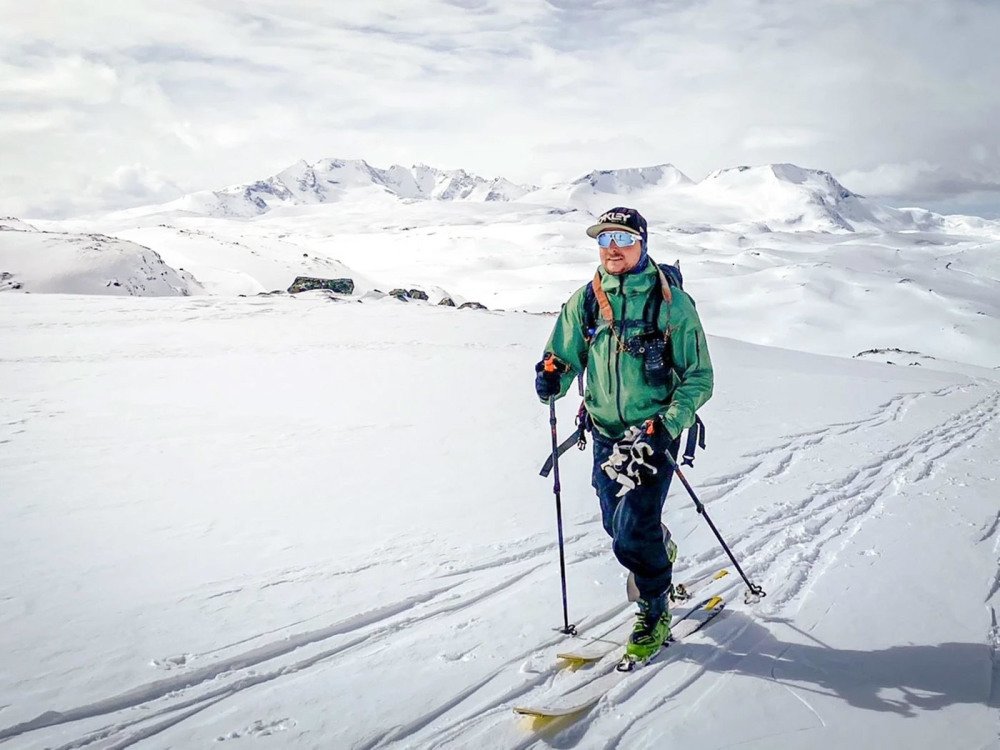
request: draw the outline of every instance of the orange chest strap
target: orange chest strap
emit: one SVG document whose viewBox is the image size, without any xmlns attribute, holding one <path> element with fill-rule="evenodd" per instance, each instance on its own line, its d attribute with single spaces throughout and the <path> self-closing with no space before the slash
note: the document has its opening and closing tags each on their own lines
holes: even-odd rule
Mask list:
<svg viewBox="0 0 1000 750">
<path fill-rule="evenodd" d="M 612 307 L 607 294 L 603 289 L 601 281 L 600 271 L 598 270 L 595 274 L 592 284 L 592 288 L 602 317 L 609 325 L 613 325 L 614 321 L 614 316 Z M 659 266 L 654 264 L 657 269 L 661 287 L 661 292 L 664 300 L 669 307 L 672 301 L 672 295 L 667 278 Z"/>
</svg>

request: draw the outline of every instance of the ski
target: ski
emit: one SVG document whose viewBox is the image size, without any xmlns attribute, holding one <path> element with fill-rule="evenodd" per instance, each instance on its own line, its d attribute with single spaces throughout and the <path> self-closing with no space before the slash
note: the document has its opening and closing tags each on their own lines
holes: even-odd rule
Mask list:
<svg viewBox="0 0 1000 750">
<path fill-rule="evenodd" d="M 560 695 L 554 697 L 547 703 L 536 705 L 520 705 L 513 708 L 516 714 L 539 719 L 552 719 L 571 716 L 593 707 L 600 699 L 632 673 L 618 668 L 623 660 L 607 658 L 601 675 Z M 724 609 L 726 602 L 718 595 L 704 601 L 672 628 L 671 642 L 679 642 L 695 633 L 717 617 Z M 606 657 L 614 656 L 609 653 Z"/>
<path fill-rule="evenodd" d="M 557 653 L 555 657 L 563 661 L 563 666 L 574 668 L 599 661 L 609 654 L 623 648 L 631 630 L 632 621 L 629 620 L 585 641 L 578 646 Z M 676 584 L 671 600 L 671 604 L 680 607 L 680 611 L 672 609 L 675 625 L 689 616 L 693 610 L 684 610 L 685 605 L 694 604 L 693 596 L 711 584 L 726 577 L 730 573 L 726 568 L 687 584 Z"/>
</svg>

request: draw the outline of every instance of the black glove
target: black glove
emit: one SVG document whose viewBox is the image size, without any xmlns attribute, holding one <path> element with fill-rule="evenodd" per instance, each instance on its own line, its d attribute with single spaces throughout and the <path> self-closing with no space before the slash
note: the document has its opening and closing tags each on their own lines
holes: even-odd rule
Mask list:
<svg viewBox="0 0 1000 750">
<path fill-rule="evenodd" d="M 561 390 L 561 376 L 568 371 L 568 366 L 560 361 L 551 354 L 546 354 L 543 360 L 536 364 L 535 369 L 536 373 L 535 384 L 536 392 L 541 399 L 545 400 L 558 396 Z"/>
<path fill-rule="evenodd" d="M 658 472 L 658 468 L 650 462 L 655 450 L 649 440 L 652 433 L 646 431 L 650 428 L 648 422 L 645 429 L 636 426 L 630 427 L 623 437 L 614 445 L 612 452 L 601 467 L 608 477 L 618 482 L 621 486 L 616 496 L 621 497 L 653 476 Z"/>
</svg>

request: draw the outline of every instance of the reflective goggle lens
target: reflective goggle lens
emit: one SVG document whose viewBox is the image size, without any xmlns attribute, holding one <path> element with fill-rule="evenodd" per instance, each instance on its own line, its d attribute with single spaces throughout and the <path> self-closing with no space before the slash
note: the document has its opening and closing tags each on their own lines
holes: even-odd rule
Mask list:
<svg viewBox="0 0 1000 750">
<path fill-rule="evenodd" d="M 630 247 L 641 239 L 632 233 L 619 231 L 600 232 L 597 236 L 598 245 L 602 248 L 609 248 L 612 241 L 620 248 Z"/>
</svg>

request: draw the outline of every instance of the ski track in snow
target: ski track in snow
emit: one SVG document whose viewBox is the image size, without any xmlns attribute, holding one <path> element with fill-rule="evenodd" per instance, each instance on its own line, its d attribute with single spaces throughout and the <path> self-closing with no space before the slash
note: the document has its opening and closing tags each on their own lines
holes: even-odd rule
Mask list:
<svg viewBox="0 0 1000 750">
<path fill-rule="evenodd" d="M 162 669 L 184 668 L 212 654 L 269 634 L 284 631 L 285 635 L 272 642 L 245 652 L 144 685 L 98 702 L 62 711 L 48 711 L 29 721 L 0 730 L 0 743 L 35 730 L 142 708 L 142 716 L 103 726 L 59 747 L 68 749 L 88 746 L 97 741 L 114 741 L 101 747 L 125 747 L 164 730 L 218 702 L 249 688 L 301 671 L 321 662 L 353 654 L 359 648 L 390 639 L 394 634 L 415 629 L 422 623 L 469 610 L 488 598 L 500 595 L 546 567 L 555 543 L 547 543 L 517 554 L 503 556 L 487 563 L 445 573 L 437 578 L 453 579 L 446 585 L 320 629 L 288 636 L 287 627 L 253 636 L 201 654 L 188 654 L 152 660 L 154 665 Z M 349 639 L 301 660 L 258 673 L 256 667 L 299 650 L 349 634 Z M 527 652 L 517 655 L 481 683 L 459 693 L 453 701 L 457 703 L 472 694 L 511 664 L 518 664 L 531 654 Z M 495 583 L 464 594 L 455 593 L 461 586 L 482 583 L 481 573 L 496 571 Z M 576 551 L 570 562 L 591 558 L 604 553 L 603 546 Z M 405 617 L 398 617 L 424 605 L 436 604 L 426 612 Z M 403 734 L 412 733 L 434 718 L 430 717 L 409 726 Z M 585 534 L 566 536 L 567 545 L 581 541 Z M 208 691 L 190 698 L 186 695 L 199 687 L 206 687 Z M 149 722 L 177 712 L 183 713 L 158 723 Z M 233 679 L 221 688 L 216 684 L 219 679 Z M 553 636 L 552 645 L 562 639 L 558 636 Z M 132 727 L 149 724 L 130 733 Z"/>
<path fill-rule="evenodd" d="M 770 575 L 772 588 L 781 580 L 787 580 L 777 595 L 768 598 L 765 612 L 776 610 L 796 596 L 808 585 L 813 569 L 818 565 L 824 567 L 832 562 L 833 555 L 823 556 L 824 549 L 835 542 L 841 548 L 857 533 L 868 514 L 879 511 L 887 494 L 893 494 L 899 483 L 913 483 L 931 477 L 937 462 L 975 438 L 990 421 L 997 418 L 999 393 L 993 392 L 977 403 L 956 415 L 945 424 L 926 431 L 915 439 L 897 446 L 839 480 L 828 483 L 795 505 L 762 514 L 754 520 L 753 539 L 750 532 L 734 536 L 736 545 L 751 562 L 747 575 L 768 570 L 785 572 Z M 802 546 L 788 566 L 779 566 L 781 555 L 798 545 Z M 770 530 L 765 534 L 757 533 L 762 527 Z"/>
<path fill-rule="evenodd" d="M 865 522 L 898 487 L 899 477 L 911 484 L 930 477 L 937 462 L 963 447 L 1000 415 L 1000 392 L 992 391 L 948 421 L 886 451 L 858 469 L 826 484 L 801 500 L 754 519 L 751 532 L 733 536 L 734 551 L 752 580 L 762 571 L 776 571 L 763 583 L 770 592 L 761 614 L 780 612 L 806 592 L 810 582 L 818 578 Z M 945 397 L 983 387 L 960 385 L 927 392 L 901 395 L 880 406 L 873 415 L 859 421 L 834 424 L 822 429 L 788 436 L 779 444 L 755 453 L 762 459 L 749 467 L 749 475 L 732 474 L 715 481 L 736 491 L 755 481 L 778 476 L 773 467 L 792 464 L 787 456 L 864 428 L 875 428 L 901 420 L 915 403 L 926 397 Z M 551 687 L 551 679 L 541 684 L 526 685 L 514 695 L 504 694 L 472 706 L 452 723 L 418 739 L 421 747 L 463 747 L 473 731 L 485 742 L 492 727 L 509 719 L 510 703 L 530 691 Z M 658 683 L 655 698 L 645 706 L 630 704 L 631 725 L 605 744 L 604 748 L 618 748 L 625 734 L 703 676 L 716 661 L 742 659 L 727 652 L 725 645 L 738 638 L 747 626 L 728 631 L 722 626 L 726 613 L 712 627 L 712 636 L 719 649 L 694 672 L 672 687 Z M 638 680 L 631 680 L 604 698 L 605 707 L 592 711 L 555 740 L 546 735 L 545 745 L 571 748 L 607 710 L 607 704 L 636 694 L 670 662 L 659 661 Z M 398 730 L 362 746 L 366 748 L 385 747 L 390 740 L 417 742 L 418 738 Z M 703 574 L 724 562 L 714 550 L 694 559 Z M 527 748 L 539 743 L 539 737 L 532 735 L 512 747 Z M 730 593 L 743 586 L 737 579 L 725 590 Z M 708 636 L 695 635 L 692 643 Z M 675 647 L 678 653 L 685 648 L 682 643 Z M 754 653 L 751 643 L 745 653 Z"/>
<path fill-rule="evenodd" d="M 716 477 L 711 477 L 700 483 L 704 491 L 699 495 L 706 505 L 723 498 L 731 499 L 748 487 L 761 481 L 778 479 L 786 474 L 807 449 L 819 446 L 831 438 L 839 438 L 863 429 L 872 429 L 901 420 L 915 402 L 930 397 L 946 397 L 965 386 L 949 386 L 933 391 L 901 394 L 880 405 L 872 415 L 857 421 L 831 424 L 823 428 L 785 436 L 783 442 L 744 454 L 743 458 L 758 459 L 736 471 Z"/>
<path fill-rule="evenodd" d="M 1000 414 L 1000 392 L 993 392 L 960 413 L 943 429 L 930 430 L 894 448 L 842 480 L 829 483 L 823 490 L 809 497 L 795 508 L 795 517 L 781 524 L 782 512 L 763 518 L 767 532 L 759 534 L 760 526 L 755 526 L 754 540 L 749 540 L 744 552 L 752 562 L 747 572 L 753 580 L 755 570 L 784 570 L 784 575 L 771 575 L 771 584 L 795 571 L 788 584 L 764 600 L 768 606 L 760 609 L 762 614 L 783 609 L 799 597 L 835 558 L 836 554 L 858 531 L 870 513 L 876 512 L 894 486 L 898 476 L 908 471 L 915 482 L 931 477 L 936 463 L 971 441 Z M 717 690 L 736 670 L 736 663 L 743 657 L 722 647 L 716 649 L 672 689 L 660 684 L 655 695 L 643 705 L 630 704 L 630 724 L 603 746 L 608 749 L 618 747 L 627 733 L 641 730 L 642 719 L 654 715 L 683 690 L 691 686 L 715 664 L 721 677 L 710 690 Z M 995 611 L 990 607 L 993 625 L 992 635 L 994 666 L 990 701 L 995 705 L 999 696 L 997 651 L 1000 646 L 1000 633 L 997 629 Z M 720 624 L 711 626 L 713 636 L 719 647 L 731 643 L 742 634 L 750 620 L 744 626 L 726 634 Z M 612 693 L 606 702 L 613 703 L 638 693 L 642 685 L 635 683 Z M 814 715 L 820 726 L 827 725 L 822 717 L 797 690 L 781 685 Z M 792 555 L 793 564 L 786 568 L 782 566 L 782 553 L 806 544 L 810 546 Z M 998 531 L 999 514 L 979 541 L 985 541 Z M 602 714 L 596 712 L 573 731 L 581 733 Z M 757 653 L 756 644 L 742 644 L 739 650 L 748 655 Z M 959 386 L 932 393 L 939 396 L 968 388 Z M 817 561 L 826 558 L 821 568 L 814 571 Z M 995 585 L 986 598 L 990 599 L 998 591 Z M 808 537 L 799 536 L 801 529 L 808 530 Z M 684 707 L 692 711 L 696 703 Z M 833 547 L 832 554 L 823 553 Z"/>
<path fill-rule="evenodd" d="M 300 621 L 194 655 L 184 654 L 153 661 L 174 673 L 98 701 L 64 710 L 51 710 L 0 731 L 0 743 L 83 720 L 91 727 L 57 748 L 124 748 L 150 738 L 246 690 L 346 657 L 356 657 L 377 645 L 385 649 L 380 658 L 393 659 L 393 636 L 403 631 L 418 634 L 423 626 L 440 629 L 443 618 L 466 619 L 479 603 L 505 597 L 517 597 L 549 563 L 556 544 L 528 544 L 523 549 L 424 579 L 426 591 L 379 608 L 298 634 L 288 632 Z M 728 539 L 751 579 L 758 579 L 770 593 L 757 610 L 761 616 L 788 614 L 868 519 L 877 514 L 901 487 L 933 477 L 937 464 L 973 440 L 1000 415 L 1000 392 L 985 385 L 967 384 L 920 393 L 901 394 L 882 405 L 866 418 L 783 437 L 775 445 L 744 455 L 746 466 L 703 482 L 705 503 L 727 502 L 757 482 L 777 482 L 811 451 L 851 434 L 900 422 L 922 400 L 972 395 L 977 400 L 945 421 L 827 482 L 813 486 L 807 495 L 757 511 L 747 530 Z M 461 747 L 486 742 L 493 728 L 511 721 L 510 704 L 536 692 L 562 689 L 567 681 L 588 676 L 559 673 L 547 651 L 564 640 L 557 634 L 507 658 L 495 668 L 435 701 L 435 706 L 399 725 L 380 729 L 354 746 L 366 750 L 396 746 Z M 670 649 L 669 655 L 610 693 L 599 706 L 556 739 L 548 736 L 544 742 L 553 747 L 570 747 L 618 701 L 630 696 L 631 723 L 609 739 L 604 747 L 627 746 L 626 735 L 701 678 L 717 660 L 722 682 L 732 662 L 746 657 L 726 651 L 725 645 L 739 639 L 746 629 L 725 613 L 711 627 L 716 653 L 670 683 L 666 666 L 683 656 L 686 642 Z M 569 566 L 610 553 L 597 516 L 581 532 L 566 537 Z M 294 726 L 294 717 L 261 720 L 217 738 L 221 740 L 266 734 Z M 696 579 L 727 562 L 713 549 L 692 558 L 687 574 Z M 994 665 L 991 701 L 1000 701 L 1000 629 L 991 607 Z M 628 620 L 630 605 L 617 605 L 587 621 L 593 629 Z M 259 646 L 195 667 L 214 655 L 267 636 L 278 636 Z M 983 525 L 980 542 L 996 536 L 995 549 L 1000 545 L 1000 513 Z M 523 670 L 524 663 L 540 655 L 550 661 L 537 671 Z M 986 600 L 1000 591 L 1000 562 Z M 537 735 L 527 733 L 516 747 L 529 747 L 540 741 Z M 725 590 L 732 594 L 743 586 L 735 574 Z M 214 592 L 206 598 L 222 597 L 243 590 L 238 587 Z M 656 680 L 655 696 L 644 697 L 642 687 Z M 823 719 L 797 691 L 791 691 L 823 723 Z"/>
</svg>

